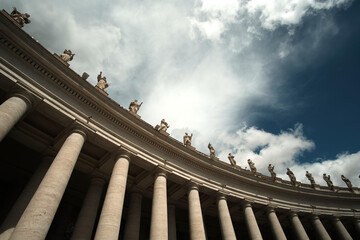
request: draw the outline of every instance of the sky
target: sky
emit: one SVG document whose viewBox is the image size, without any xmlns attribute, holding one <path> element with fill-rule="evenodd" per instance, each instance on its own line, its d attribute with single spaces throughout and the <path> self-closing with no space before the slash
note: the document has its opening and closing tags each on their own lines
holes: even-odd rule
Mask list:
<svg viewBox="0 0 360 240">
<path fill-rule="evenodd" d="M 270 175 L 267 169 L 268 164 L 274 165 L 277 176 L 289 180 L 285 170 L 290 167 L 299 181 L 309 183 L 305 176 L 305 170 L 311 172 L 319 185 L 327 185 L 322 178 L 323 173 L 329 174 L 335 185 L 345 186 L 340 174 L 349 178 L 354 186 L 360 187 L 360 93 L 360 13 L 360 1 L 342 0 L 201 0 L 190 1 L 180 0 L 155 1 L 144 0 L 75 1 L 3 0 L 1 6 L 9 13 L 15 5 L 20 12 L 29 12 L 31 23 L 22 28 L 52 53 L 61 54 L 64 49 L 70 49 L 76 54 L 69 67 L 80 75 L 86 71 L 90 76 L 87 81 L 96 86 L 98 73 L 102 71 L 110 85 L 107 89 L 110 98 L 126 108 L 135 99 L 143 103 L 138 113 L 142 119 L 154 126 L 164 118 L 168 123 L 170 136 L 181 141 L 185 132 L 193 133 L 192 146 L 208 155 L 207 145 L 210 141 L 219 159 L 226 162 L 228 153 L 232 153 L 239 166 L 248 168 L 247 159 L 252 159 L 259 172 Z"/>
</svg>

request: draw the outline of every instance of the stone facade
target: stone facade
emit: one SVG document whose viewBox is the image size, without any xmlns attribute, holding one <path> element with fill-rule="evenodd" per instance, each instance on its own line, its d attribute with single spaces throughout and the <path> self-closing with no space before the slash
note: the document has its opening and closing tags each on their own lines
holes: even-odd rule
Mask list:
<svg viewBox="0 0 360 240">
<path fill-rule="evenodd" d="M 221 161 L 213 161 L 207 156 L 159 131 L 113 101 L 69 68 L 64 68 L 64 64 L 15 24 L 4 10 L 0 15 L 0 147 L 2 157 L 0 163 L 1 174 L 0 239 L 154 239 L 303 239 L 360 239 L 360 196 L 358 187 L 346 188 L 321 186 L 317 187 L 304 183 L 299 184 L 263 175 L 255 170 L 254 173 Z"/>
</svg>

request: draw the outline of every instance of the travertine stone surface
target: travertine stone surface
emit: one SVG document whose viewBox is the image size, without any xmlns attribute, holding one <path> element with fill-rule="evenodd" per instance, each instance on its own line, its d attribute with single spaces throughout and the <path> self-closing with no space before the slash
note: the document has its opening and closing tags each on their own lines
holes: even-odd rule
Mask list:
<svg viewBox="0 0 360 240">
<path fill-rule="evenodd" d="M 332 220 L 336 230 L 341 238 L 342 239 L 347 240 L 351 240 L 353 239 L 346 229 L 344 225 L 342 224 L 341 220 L 337 217 L 333 217 Z"/>
<path fill-rule="evenodd" d="M 45 156 L 37 169 L 16 201 L 9 212 L 0 229 L 0 240 L 8 240 L 13 232 L 17 223 L 30 201 L 40 184 L 43 178 L 48 170 L 53 158 L 48 156 L 46 158 Z"/>
<path fill-rule="evenodd" d="M 2 140 L 19 120 L 26 112 L 30 107 L 31 103 L 30 99 L 26 95 L 22 94 L 16 94 L 8 99 L 3 103 L 0 106 L 0 143 Z"/>
<path fill-rule="evenodd" d="M 141 211 L 142 196 L 140 193 L 136 192 L 132 192 L 130 196 L 130 204 L 127 215 L 124 235 L 124 239 L 133 240 L 138 240 L 139 238 L 140 229 Z"/>
<path fill-rule="evenodd" d="M 250 203 L 248 202 L 246 202 L 242 204 L 243 208 L 246 224 L 250 238 L 253 240 L 258 240 L 263 239 L 259 228 L 254 214 Z"/>
<path fill-rule="evenodd" d="M 331 240 L 331 238 L 325 228 L 317 215 L 312 215 L 312 219 L 315 230 L 319 238 L 319 239 L 324 240 Z"/>
<path fill-rule="evenodd" d="M 99 204 L 101 197 L 105 180 L 101 178 L 92 178 L 90 184 L 90 185 L 84 200 L 78 217 L 75 226 L 71 239 L 76 240 L 86 240 L 91 239 L 91 237 L 98 210 Z"/>
<path fill-rule="evenodd" d="M 166 175 L 164 172 L 160 172 L 155 175 L 154 190 L 152 204 L 151 221 L 150 232 L 150 240 L 168 240 L 168 219 L 167 214 L 168 210 L 167 209 L 167 190 Z"/>
<path fill-rule="evenodd" d="M 117 240 L 119 235 L 120 226 L 124 200 L 128 171 L 130 158 L 126 155 L 118 155 L 115 160 L 116 162 L 114 166 L 109 184 L 100 217 L 95 236 L 95 240 Z"/>
<path fill-rule="evenodd" d="M 173 205 L 169 205 L 168 208 L 168 216 L 169 232 L 168 236 L 169 236 L 168 240 L 175 240 L 177 239 L 176 232 L 177 234 L 176 227 L 176 216 L 175 211 L 176 207 Z"/>
<path fill-rule="evenodd" d="M 190 235 L 190 239 L 193 240 L 206 240 L 202 212 L 200 202 L 199 191 L 198 187 L 194 184 L 190 184 L 188 193 L 189 207 L 189 219 Z"/>
<path fill-rule="evenodd" d="M 225 196 L 221 195 L 220 195 L 217 200 L 218 210 L 222 235 L 222 239 L 225 240 L 236 240 L 236 236 L 234 230 L 230 214 Z"/>
<path fill-rule="evenodd" d="M 19 221 L 10 239 L 13 240 L 35 240 L 45 239 L 45 238 L 60 202 L 82 147 L 85 141 L 86 136 L 84 132 L 75 129 L 67 138 L 54 160 L 30 202 Z"/>
<path fill-rule="evenodd" d="M 276 215 L 275 211 L 272 207 L 268 207 L 267 209 L 267 213 L 268 217 L 274 237 L 274 239 L 281 240 L 285 240 L 287 239 L 284 233 L 280 223 Z"/>
<path fill-rule="evenodd" d="M 303 240 L 309 240 L 309 237 L 308 237 L 306 232 L 296 212 L 291 211 L 289 215 L 290 219 L 291 222 L 295 232 L 298 239 Z"/>
</svg>

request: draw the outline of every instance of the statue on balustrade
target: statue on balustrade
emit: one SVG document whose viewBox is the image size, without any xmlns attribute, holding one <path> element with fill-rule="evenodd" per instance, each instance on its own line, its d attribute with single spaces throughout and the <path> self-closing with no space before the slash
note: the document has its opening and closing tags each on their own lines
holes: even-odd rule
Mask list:
<svg viewBox="0 0 360 240">
<path fill-rule="evenodd" d="M 342 180 L 345 182 L 350 191 L 353 191 L 353 187 L 351 181 L 343 175 L 341 175 Z"/>
<path fill-rule="evenodd" d="M 75 54 L 73 54 L 71 50 L 69 50 L 65 49 L 63 53 L 60 56 L 61 59 L 67 63 L 72 60 L 73 60 L 73 56 L 74 58 Z"/>
<path fill-rule="evenodd" d="M 313 177 L 312 174 L 307 171 L 306 170 L 306 174 L 305 175 L 310 182 L 312 187 L 314 187 L 316 183 L 315 182 Z"/>
<path fill-rule="evenodd" d="M 187 134 L 189 133 L 185 133 L 184 138 L 183 136 L 183 141 L 185 146 L 191 146 L 191 143 L 193 134 L 189 135 Z"/>
<path fill-rule="evenodd" d="M 330 175 L 326 175 L 326 173 L 323 174 L 323 179 L 324 179 L 328 186 L 331 190 L 334 190 L 334 187 L 333 183 L 330 178 Z"/>
<path fill-rule="evenodd" d="M 215 158 L 215 150 L 211 144 L 209 142 L 208 147 L 208 148 L 210 152 L 210 159 L 214 160 Z"/>
<path fill-rule="evenodd" d="M 230 153 L 229 152 L 228 158 L 232 166 L 236 166 L 236 162 L 233 155 Z"/>
<path fill-rule="evenodd" d="M 30 15 L 27 13 L 23 14 L 19 12 L 16 8 L 17 7 L 13 7 L 13 10 L 10 15 L 21 27 L 24 27 L 25 24 L 29 24 L 31 21 L 29 19 Z"/>
<path fill-rule="evenodd" d="M 100 89 L 106 92 L 105 88 L 106 88 L 110 85 L 107 82 L 105 75 L 103 78 L 102 76 L 102 72 L 100 72 L 100 73 L 97 77 L 98 82 L 96 86 Z"/>
<path fill-rule="evenodd" d="M 155 127 L 157 130 L 166 132 L 169 127 L 170 129 L 170 125 L 168 125 L 168 123 L 164 120 L 166 119 L 162 119 L 161 122 L 160 126 L 158 125 Z"/>
<path fill-rule="evenodd" d="M 129 108 L 130 113 L 137 114 L 137 112 L 138 112 L 140 108 L 143 103 L 142 101 L 139 105 L 138 102 L 139 101 L 135 99 L 134 101 L 130 103 Z"/>
<path fill-rule="evenodd" d="M 253 163 L 251 159 L 248 159 L 248 163 L 251 171 L 254 175 L 255 174 L 257 170 L 254 163 Z"/>
<path fill-rule="evenodd" d="M 273 180 L 275 181 L 276 177 L 276 173 L 274 171 L 274 165 L 273 167 L 270 163 L 268 166 L 268 170 L 270 173 Z"/>
<path fill-rule="evenodd" d="M 293 172 L 288 168 L 287 169 L 287 173 L 286 173 L 289 177 L 292 184 L 292 185 L 296 185 L 296 178 Z"/>
</svg>

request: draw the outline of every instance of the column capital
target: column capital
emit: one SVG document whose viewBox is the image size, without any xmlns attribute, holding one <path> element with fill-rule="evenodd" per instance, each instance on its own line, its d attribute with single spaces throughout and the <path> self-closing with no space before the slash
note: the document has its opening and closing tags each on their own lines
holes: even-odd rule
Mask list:
<svg viewBox="0 0 360 240">
<path fill-rule="evenodd" d="M 74 133 L 77 133 L 83 136 L 85 141 L 87 140 L 87 135 L 86 130 L 85 130 L 81 128 L 75 127 L 76 128 L 72 128 L 69 132 L 68 136 L 69 136 Z"/>
<path fill-rule="evenodd" d="M 191 180 L 190 181 L 188 184 L 188 191 L 192 190 L 196 190 L 199 191 L 200 184 Z"/>
<path fill-rule="evenodd" d="M 154 178 L 156 178 L 160 176 L 162 176 L 166 178 L 167 178 L 167 172 L 166 174 L 165 170 L 159 168 L 155 173 L 154 176 Z"/>
<path fill-rule="evenodd" d="M 245 207 L 252 207 L 252 204 L 254 201 L 248 199 L 244 199 L 241 203 L 242 206 Z"/>
<path fill-rule="evenodd" d="M 121 158 L 124 158 L 127 159 L 130 163 L 131 159 L 130 154 L 126 152 L 122 151 L 118 153 L 114 156 L 114 160 L 116 161 Z"/>
<path fill-rule="evenodd" d="M 35 103 L 35 97 L 29 92 L 25 90 L 22 90 L 18 89 L 13 92 L 9 94 L 8 98 L 14 97 L 18 97 L 24 100 L 29 108 L 33 106 Z"/>
</svg>

